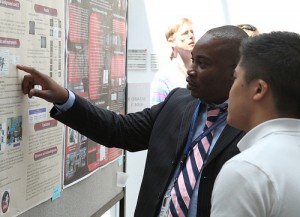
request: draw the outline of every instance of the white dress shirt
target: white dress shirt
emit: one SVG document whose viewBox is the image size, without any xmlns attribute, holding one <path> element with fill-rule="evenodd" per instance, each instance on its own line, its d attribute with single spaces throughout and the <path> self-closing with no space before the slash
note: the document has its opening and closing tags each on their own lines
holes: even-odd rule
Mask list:
<svg viewBox="0 0 300 217">
<path fill-rule="evenodd" d="M 300 217 L 300 120 L 296 119 L 281 118 L 265 122 L 257 126 L 248 132 L 238 144 L 241 153 L 232 158 L 224 165 L 215 182 L 212 198 L 212 202 L 211 217 Z"/>
</svg>

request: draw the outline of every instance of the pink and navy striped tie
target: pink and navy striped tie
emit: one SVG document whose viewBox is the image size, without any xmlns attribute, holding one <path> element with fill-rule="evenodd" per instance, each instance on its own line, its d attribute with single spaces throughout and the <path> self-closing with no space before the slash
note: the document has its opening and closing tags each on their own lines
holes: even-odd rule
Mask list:
<svg viewBox="0 0 300 217">
<path fill-rule="evenodd" d="M 194 145 L 186 159 L 185 164 L 179 174 L 178 178 L 175 182 L 173 187 L 171 191 L 171 197 L 170 208 L 169 212 L 168 217 L 186 217 L 188 213 L 188 210 L 193 191 L 194 188 L 206 157 L 213 137 L 213 132 L 214 131 L 210 132 L 204 137 L 196 144 Z M 213 124 L 217 119 L 220 112 L 220 108 L 208 108 L 208 115 L 206 123 L 204 127 L 203 132 L 213 125 Z"/>
</svg>

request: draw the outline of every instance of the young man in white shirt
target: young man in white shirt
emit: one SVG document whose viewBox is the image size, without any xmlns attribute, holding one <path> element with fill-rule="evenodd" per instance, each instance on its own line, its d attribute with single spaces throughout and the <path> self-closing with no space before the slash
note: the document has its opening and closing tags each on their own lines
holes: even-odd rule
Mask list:
<svg viewBox="0 0 300 217">
<path fill-rule="evenodd" d="M 249 38 L 243 41 L 240 49 L 241 53 L 241 58 L 234 74 L 235 80 L 230 92 L 228 114 L 227 120 L 230 125 L 248 132 L 238 143 L 238 148 L 242 152 L 225 163 L 215 182 L 213 191 L 211 217 L 298 217 L 300 212 L 300 166 L 300 80 L 300 34 L 285 32 L 273 32 Z"/>
</svg>

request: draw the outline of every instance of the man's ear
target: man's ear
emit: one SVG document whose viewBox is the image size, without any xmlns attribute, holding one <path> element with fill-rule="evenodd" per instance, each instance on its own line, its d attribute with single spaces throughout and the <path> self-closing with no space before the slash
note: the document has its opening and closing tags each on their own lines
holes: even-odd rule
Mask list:
<svg viewBox="0 0 300 217">
<path fill-rule="evenodd" d="M 260 79 L 253 81 L 254 82 L 253 86 L 254 84 L 254 93 L 253 100 L 258 101 L 262 100 L 267 94 L 269 90 L 269 86 L 264 80 Z"/>
<path fill-rule="evenodd" d="M 170 36 L 172 37 L 168 37 L 170 38 L 166 41 L 170 44 L 171 47 L 175 47 L 174 43 L 175 41 L 174 37 Z"/>
<path fill-rule="evenodd" d="M 174 41 L 175 40 L 171 37 L 170 36 L 168 40 L 166 40 L 170 43 L 173 43 Z"/>
</svg>

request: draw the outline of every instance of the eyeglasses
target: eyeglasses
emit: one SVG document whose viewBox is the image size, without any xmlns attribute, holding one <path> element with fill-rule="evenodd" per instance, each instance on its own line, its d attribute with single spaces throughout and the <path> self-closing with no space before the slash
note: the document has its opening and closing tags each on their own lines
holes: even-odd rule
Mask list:
<svg viewBox="0 0 300 217">
<path fill-rule="evenodd" d="M 257 28 L 249 24 L 241 24 L 236 26 L 242 29 L 252 31 L 256 31 L 257 29 Z"/>
</svg>

